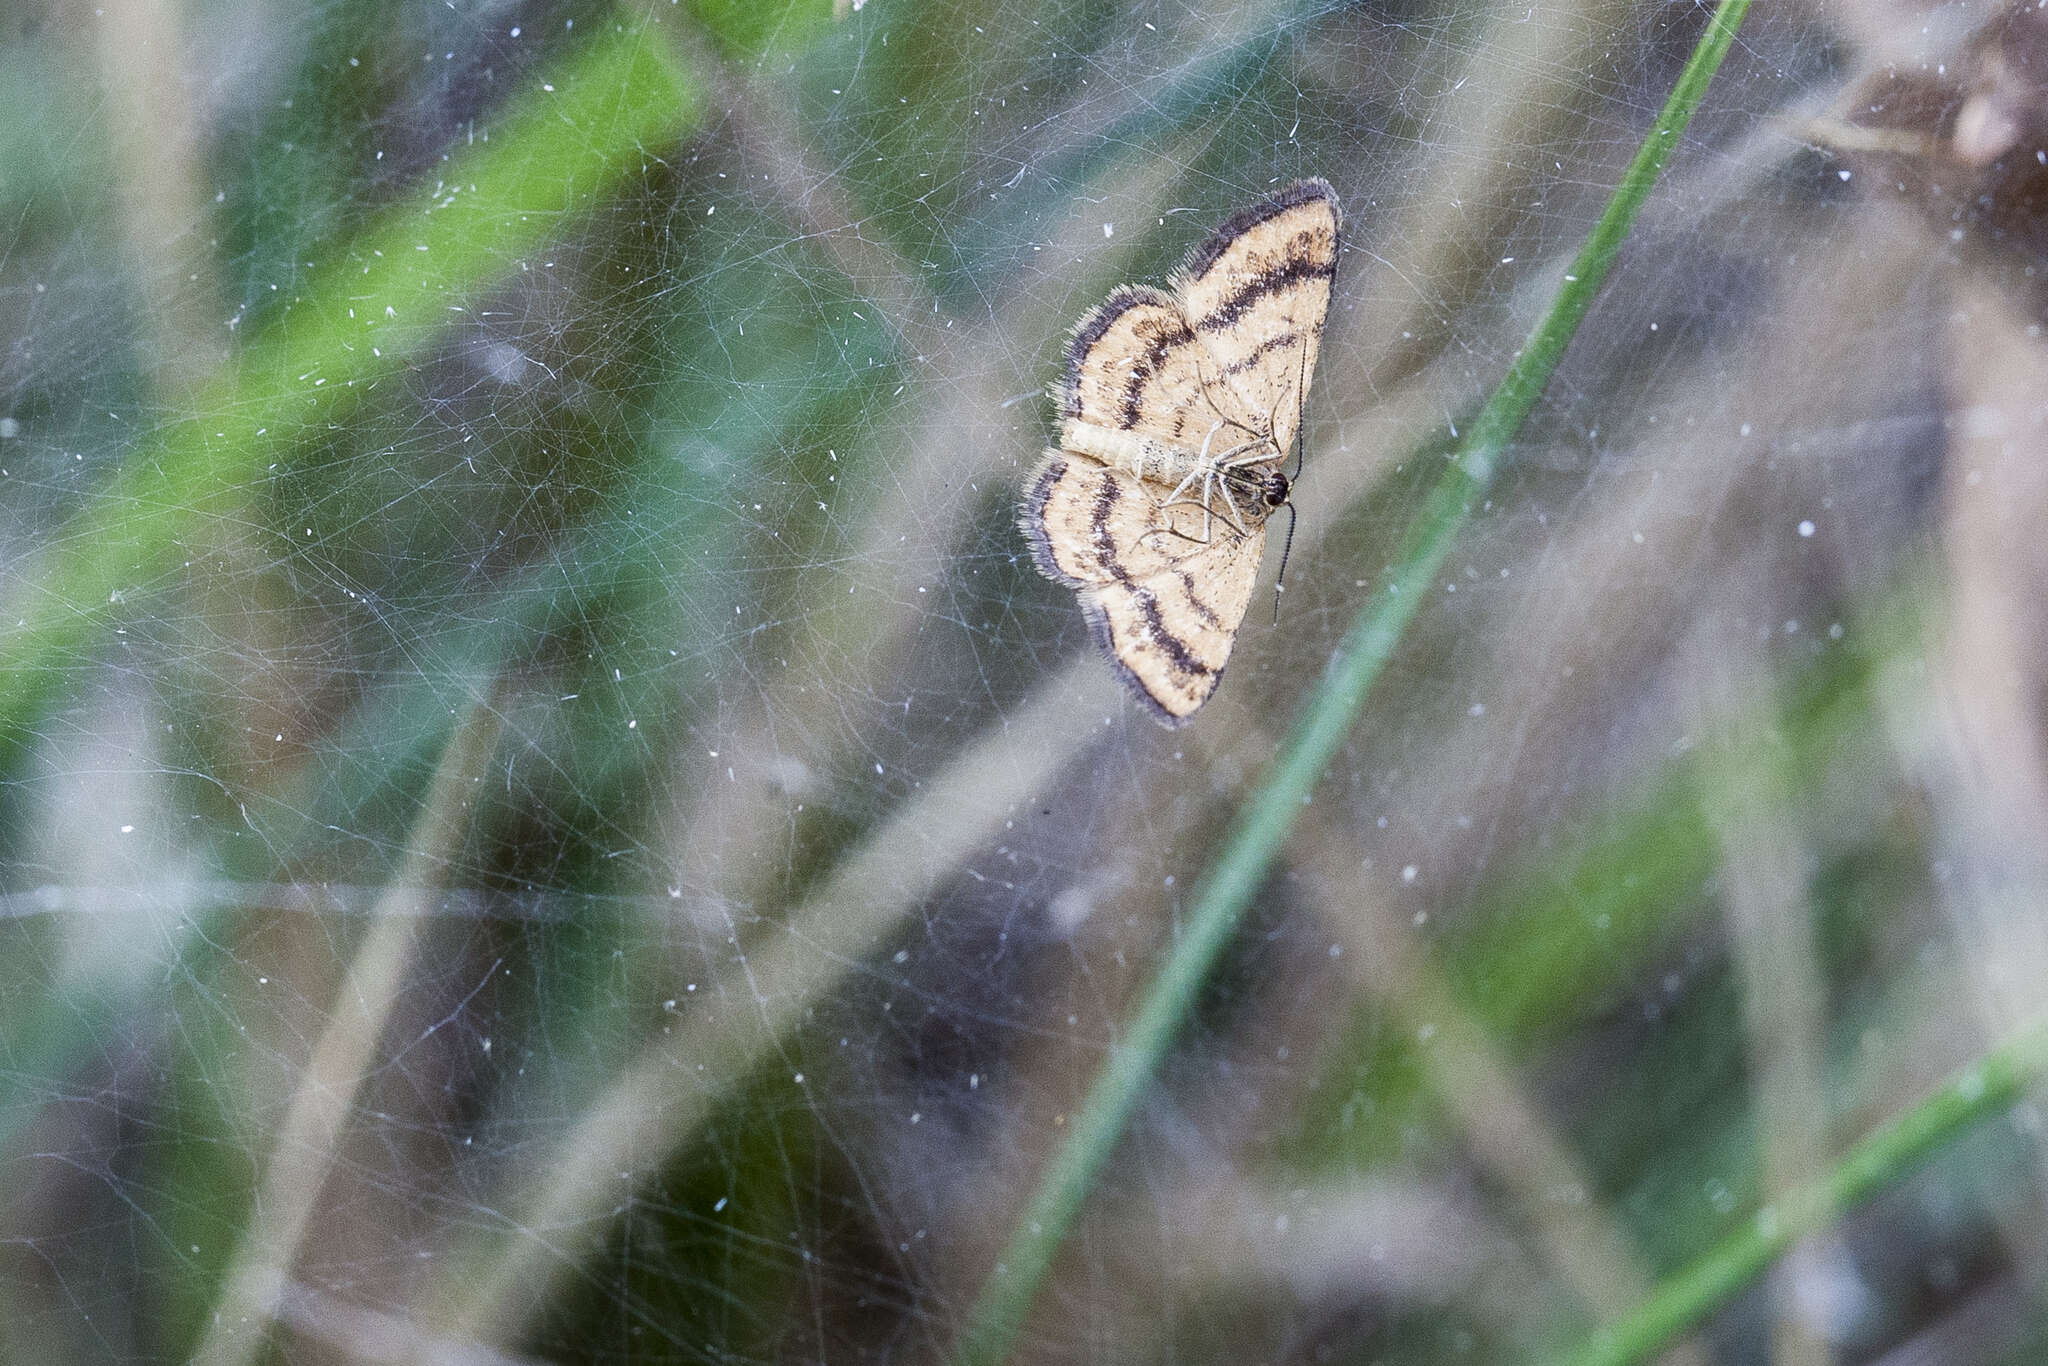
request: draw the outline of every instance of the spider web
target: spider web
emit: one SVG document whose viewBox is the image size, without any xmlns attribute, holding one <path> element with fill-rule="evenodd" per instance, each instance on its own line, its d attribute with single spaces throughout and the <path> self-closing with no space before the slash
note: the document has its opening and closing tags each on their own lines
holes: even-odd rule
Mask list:
<svg viewBox="0 0 2048 1366">
<path fill-rule="evenodd" d="M 27 3 L 6 19 L 0 234 L 0 533 L 5 549 L 4 1159 L 0 1356 L 24 1362 L 942 1360 L 1231 817 L 1386 566 L 1460 426 L 1507 366 L 1654 116 L 1706 16 L 1693 2 L 1479 5 L 1075 0 L 661 4 Z M 1040 1295 L 1019 1351 L 1029 1360 L 1512 1361 L 1559 1348 L 1752 1216 L 2034 1008 L 2041 980 L 2038 526 L 2042 363 L 2025 193 L 1943 150 L 1974 90 L 2031 89 L 1990 4 L 1851 8 L 1759 6 L 1497 486 L 1328 776 Z M 1046 392 L 1068 326 L 1119 282 L 1157 283 L 1232 210 L 1310 174 L 1343 196 L 1346 246 L 1306 422 L 1295 537 L 1277 624 L 1255 605 L 1218 693 L 1188 729 L 1157 728 L 1094 654 L 1072 596 L 1034 573 L 1014 525 L 1017 484 L 1053 432 Z M 1993 1125 L 1761 1282 L 1677 1352 L 1696 1362 L 1790 1352 L 1999 1361 L 2043 1340 L 2032 1129 Z"/>
</svg>

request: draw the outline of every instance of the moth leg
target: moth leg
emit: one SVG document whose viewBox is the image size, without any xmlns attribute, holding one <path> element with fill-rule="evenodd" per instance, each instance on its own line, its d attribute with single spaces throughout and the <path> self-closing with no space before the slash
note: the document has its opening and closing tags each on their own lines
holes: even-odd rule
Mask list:
<svg viewBox="0 0 2048 1366">
<path fill-rule="evenodd" d="M 1199 503 L 1204 513 L 1203 533 L 1198 542 L 1205 545 L 1212 539 L 1214 523 L 1220 519 L 1242 538 L 1250 534 L 1244 523 L 1244 515 L 1231 494 L 1223 466 L 1210 465 L 1203 473 L 1203 488 Z M 1227 512 L 1218 509 L 1215 501 L 1220 495 Z M 1189 505 L 1196 505 L 1197 499 L 1182 500 Z"/>
<path fill-rule="evenodd" d="M 1141 542 L 1150 537 L 1157 536 L 1171 537 L 1198 547 L 1206 547 L 1209 543 L 1206 539 L 1192 536 L 1172 526 L 1154 528 L 1142 533 L 1139 539 Z"/>
<path fill-rule="evenodd" d="M 1192 548 L 1182 555 L 1174 556 L 1170 561 L 1170 565 L 1177 566 L 1195 558 L 1207 550 L 1209 542 L 1171 527 L 1160 527 L 1144 533 L 1144 536 L 1167 536 L 1186 543 Z"/>
<path fill-rule="evenodd" d="M 1250 533 L 1244 522 L 1244 514 L 1237 505 L 1229 490 L 1228 482 L 1220 469 L 1214 472 L 1214 485 L 1216 492 L 1220 494 L 1229 512 L 1221 518 L 1241 537 L 1247 537 Z"/>
<path fill-rule="evenodd" d="M 1185 497 L 1191 485 L 1199 478 L 1203 478 L 1206 471 L 1200 467 L 1190 471 L 1162 502 L 1161 507 L 1169 507 L 1181 503 L 1193 503 L 1197 500 Z"/>
<path fill-rule="evenodd" d="M 1243 443 L 1219 455 L 1215 463 L 1223 470 L 1239 469 L 1284 458 L 1284 452 L 1279 452 L 1269 429 L 1267 434 Z"/>
<path fill-rule="evenodd" d="M 1252 438 L 1254 444 L 1261 439 L 1260 435 L 1223 411 L 1216 403 L 1212 395 L 1215 388 L 1205 372 L 1199 356 L 1195 359 L 1199 388 L 1203 401 L 1218 418 L 1218 426 L 1232 427 Z"/>
<path fill-rule="evenodd" d="M 1208 543 L 1210 526 L 1211 488 L 1216 478 L 1216 465 L 1205 464 L 1190 471 L 1159 505 L 1164 509 L 1179 505 L 1202 507 L 1205 515 L 1204 532 L 1198 543 Z M 1187 496 L 1191 485 L 1198 479 L 1202 482 L 1200 496 Z"/>
<path fill-rule="evenodd" d="M 1178 505 L 1203 507 L 1205 516 L 1202 534 L 1198 537 L 1182 531 L 1170 523 L 1150 529 L 1140 535 L 1140 542 L 1154 536 L 1169 536 L 1196 546 L 1206 546 L 1212 540 L 1208 498 L 1210 471 L 1190 471 L 1177 489 L 1158 505 L 1162 511 Z M 1181 496 L 1198 477 L 1203 481 L 1201 497 L 1187 497 Z"/>
<path fill-rule="evenodd" d="M 1203 542 L 1207 543 L 1212 538 L 1214 522 L 1221 519 L 1240 536 L 1248 535 L 1242 523 L 1242 514 L 1231 495 L 1221 466 L 1212 464 L 1204 473 L 1202 504 L 1204 521 Z M 1226 514 L 1217 512 L 1215 500 L 1219 495 L 1230 511 Z"/>
<path fill-rule="evenodd" d="M 1181 505 L 1201 508 L 1203 512 L 1203 529 L 1199 538 L 1170 527 L 1155 528 L 1143 535 L 1167 533 L 1196 544 L 1207 545 L 1213 538 L 1215 521 L 1220 520 L 1240 537 L 1250 535 L 1243 512 L 1230 492 L 1225 471 L 1263 462 L 1258 460 L 1238 460 L 1226 465 L 1211 464 L 1198 471 L 1192 471 L 1160 505 L 1163 509 Z M 1184 496 L 1189 486 L 1198 476 L 1202 482 L 1200 494 L 1195 497 Z M 1227 511 L 1219 510 L 1216 500 L 1219 496 Z"/>
<path fill-rule="evenodd" d="M 1297 466 L 1289 480 L 1299 479 L 1304 451 L 1302 427 L 1305 410 L 1306 378 L 1305 374 L 1298 377 L 1295 386 L 1289 391 L 1295 402 L 1295 436 L 1292 444 Z M 1289 452 L 1281 450 L 1273 436 L 1277 414 L 1285 404 L 1286 396 L 1276 400 L 1266 416 L 1266 442 L 1272 446 L 1274 453 L 1272 458 L 1284 461 Z M 1306 354 L 1301 358 L 1305 366 Z M 1259 463 L 1256 461 L 1248 461 L 1244 463 Z"/>
<path fill-rule="evenodd" d="M 1215 522 L 1221 520 L 1241 537 L 1249 534 L 1242 522 L 1242 514 L 1231 497 L 1219 467 L 1212 465 L 1191 473 L 1177 490 L 1159 505 L 1163 510 L 1179 504 L 1203 509 L 1203 527 L 1199 536 L 1189 534 L 1170 524 L 1153 528 L 1140 535 L 1140 541 L 1155 535 L 1169 536 L 1198 547 L 1208 546 L 1213 540 Z M 1203 481 L 1199 497 L 1178 496 L 1197 476 Z M 1229 513 L 1220 513 L 1216 508 L 1213 499 L 1220 494 L 1229 508 Z"/>
</svg>

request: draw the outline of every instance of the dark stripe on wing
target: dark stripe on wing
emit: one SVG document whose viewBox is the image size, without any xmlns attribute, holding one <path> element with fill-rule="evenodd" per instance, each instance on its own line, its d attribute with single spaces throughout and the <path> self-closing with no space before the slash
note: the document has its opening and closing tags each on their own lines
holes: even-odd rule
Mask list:
<svg viewBox="0 0 2048 1366">
<path fill-rule="evenodd" d="M 1153 288 L 1138 286 L 1122 286 L 1112 292 L 1102 305 L 1083 317 L 1074 329 L 1066 349 L 1060 397 L 1064 417 L 1079 418 L 1083 416 L 1080 400 L 1080 378 L 1087 358 L 1124 313 L 1139 305 L 1156 305 L 1179 316 L 1179 304 L 1172 296 Z M 1156 369 L 1157 356 L 1173 344 L 1170 339 L 1164 343 L 1155 342 L 1153 362 Z M 1192 332 L 1186 338 L 1192 342 Z"/>
<path fill-rule="evenodd" d="M 1299 331 L 1291 330 L 1268 339 L 1255 348 L 1243 358 L 1224 367 L 1223 372 L 1226 376 L 1240 374 L 1261 366 L 1266 356 L 1277 350 L 1295 347 L 1302 337 Z"/>
<path fill-rule="evenodd" d="M 1232 215 L 1202 244 L 1191 253 L 1180 272 L 1182 277 L 1192 281 L 1200 278 L 1247 231 L 1290 209 L 1306 203 L 1320 201 L 1329 204 L 1334 218 L 1338 213 L 1335 192 L 1328 183 L 1317 177 L 1292 183 L 1271 199 L 1243 208 Z"/>
<path fill-rule="evenodd" d="M 1041 573 L 1055 582 L 1071 588 L 1084 587 L 1084 581 L 1076 579 L 1061 568 L 1054 555 L 1046 525 L 1046 507 L 1055 488 L 1068 471 L 1068 462 L 1055 456 L 1045 463 L 1027 491 L 1018 523 L 1030 549 L 1034 563 Z"/>
<path fill-rule="evenodd" d="M 1133 579 L 1121 563 L 1109 526 L 1109 522 L 1122 495 L 1121 487 L 1114 478 L 1105 478 L 1094 502 L 1091 519 L 1091 543 L 1099 565 L 1119 583 L 1130 584 Z"/>
<path fill-rule="evenodd" d="M 1162 369 L 1165 358 L 1170 352 L 1195 343 L 1195 336 L 1182 322 L 1172 331 L 1164 331 L 1153 339 L 1141 363 L 1131 367 L 1122 406 L 1122 428 L 1128 431 L 1136 426 L 1141 414 L 1144 387 Z"/>
<path fill-rule="evenodd" d="M 1201 331 L 1212 332 L 1232 327 L 1258 301 L 1302 281 L 1316 279 L 1333 280 L 1337 269 L 1334 258 L 1325 261 L 1297 257 L 1254 278 L 1198 321 L 1197 326 Z"/>
<path fill-rule="evenodd" d="M 1152 638 L 1166 654 L 1169 661 L 1180 672 L 1190 677 L 1206 677 L 1214 671 L 1193 656 L 1186 643 L 1167 629 L 1156 596 L 1152 591 L 1133 583 L 1131 589 Z"/>
<path fill-rule="evenodd" d="M 1065 356 L 1064 396 L 1067 417 L 1080 417 L 1079 382 L 1083 363 L 1107 331 L 1123 313 L 1143 299 L 1143 295 L 1136 290 L 1118 289 L 1100 306 L 1081 320 L 1069 341 Z"/>
<path fill-rule="evenodd" d="M 1192 719 L 1194 712 L 1178 714 L 1168 709 L 1163 702 L 1152 694 L 1135 672 L 1117 656 L 1107 610 L 1094 595 L 1083 595 L 1081 603 L 1085 622 L 1096 645 L 1111 664 L 1117 678 L 1131 696 L 1143 704 L 1158 722 L 1169 728 L 1179 728 Z"/>
<path fill-rule="evenodd" d="M 1214 629 L 1223 630 L 1230 629 L 1206 602 L 1198 596 L 1193 576 L 1183 569 L 1177 572 L 1190 605 L 1205 624 Z"/>
</svg>

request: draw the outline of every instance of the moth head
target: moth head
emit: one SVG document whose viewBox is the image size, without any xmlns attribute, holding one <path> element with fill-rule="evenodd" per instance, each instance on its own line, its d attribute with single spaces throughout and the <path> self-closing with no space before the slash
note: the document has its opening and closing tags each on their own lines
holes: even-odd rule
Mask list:
<svg viewBox="0 0 2048 1366">
<path fill-rule="evenodd" d="M 1259 476 L 1258 485 L 1261 498 L 1267 508 L 1276 510 L 1288 502 L 1291 488 L 1290 479 L 1276 467 L 1265 471 Z"/>
</svg>

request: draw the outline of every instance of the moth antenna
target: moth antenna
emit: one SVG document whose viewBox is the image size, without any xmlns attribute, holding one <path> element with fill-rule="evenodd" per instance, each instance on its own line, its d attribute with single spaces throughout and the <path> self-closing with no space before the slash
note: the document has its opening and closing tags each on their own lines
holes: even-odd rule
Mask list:
<svg viewBox="0 0 2048 1366">
<path fill-rule="evenodd" d="M 1289 530 L 1283 546 L 1283 555 L 1276 578 L 1273 617 L 1273 624 L 1277 627 L 1279 616 L 1280 597 L 1284 589 L 1284 576 L 1291 550 L 1291 545 L 1294 534 L 1296 521 L 1296 510 L 1291 500 L 1284 505 L 1290 516 Z"/>
<path fill-rule="evenodd" d="M 1296 470 L 1293 478 L 1299 479 L 1305 454 L 1305 404 L 1307 375 L 1306 371 L 1308 347 L 1305 343 L 1301 348 L 1296 394 L 1297 414 L 1295 432 L 1295 444 Z"/>
</svg>

